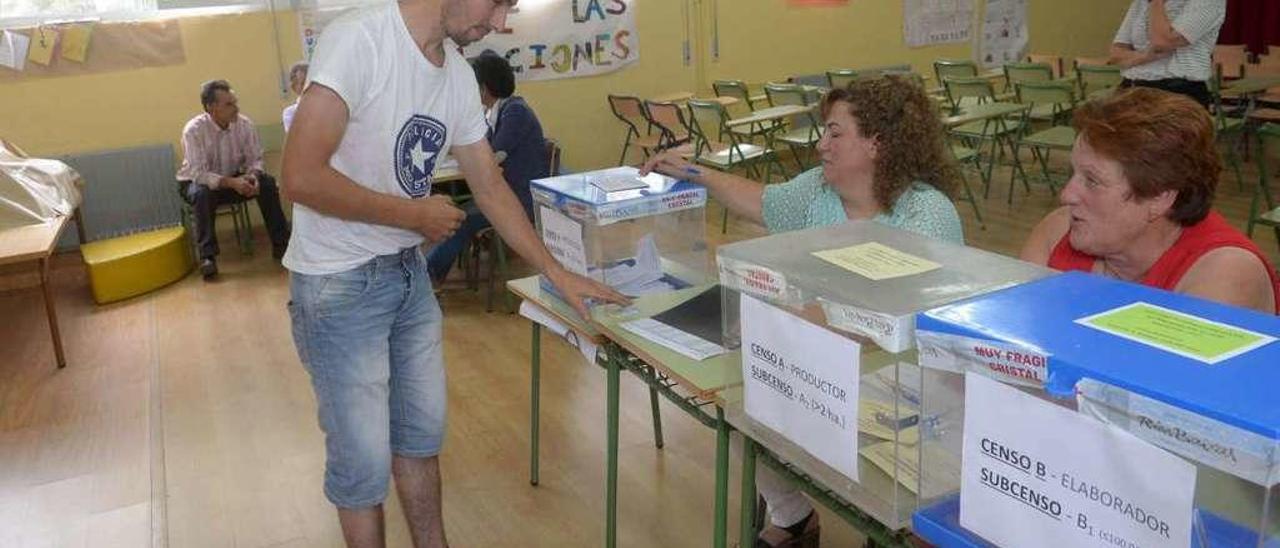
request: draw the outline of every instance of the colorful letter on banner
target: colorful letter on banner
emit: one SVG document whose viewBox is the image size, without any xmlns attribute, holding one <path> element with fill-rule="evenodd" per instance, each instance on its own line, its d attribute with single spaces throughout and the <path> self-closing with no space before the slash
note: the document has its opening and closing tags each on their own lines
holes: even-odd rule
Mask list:
<svg viewBox="0 0 1280 548">
<path fill-rule="evenodd" d="M 558 79 L 607 73 L 631 64 L 639 60 L 639 43 L 635 20 L 636 0 L 544 0 L 540 2 L 521 2 L 516 11 L 507 18 L 506 27 L 463 49 L 468 58 L 489 49 L 506 57 L 515 70 L 517 79 L 523 81 Z"/>
</svg>

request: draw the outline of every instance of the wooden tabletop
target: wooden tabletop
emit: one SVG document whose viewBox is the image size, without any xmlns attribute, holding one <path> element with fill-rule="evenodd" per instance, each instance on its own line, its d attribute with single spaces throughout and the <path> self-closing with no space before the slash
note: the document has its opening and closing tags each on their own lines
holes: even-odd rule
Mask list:
<svg viewBox="0 0 1280 548">
<path fill-rule="evenodd" d="M 941 120 L 946 127 L 953 127 L 976 121 L 980 121 L 1023 111 L 1030 107 L 1022 104 L 1001 102 L 994 102 L 967 107 L 963 113 L 957 115 L 945 117 Z"/>
<path fill-rule="evenodd" d="M 604 338 L 597 329 L 582 318 L 558 296 L 542 289 L 539 280 L 540 276 L 536 275 L 529 277 L 508 281 L 506 286 L 520 298 L 534 304 L 581 335 L 586 337 L 596 344 L 602 343 Z"/>
<path fill-rule="evenodd" d="M 725 125 L 732 127 L 751 124 L 768 122 L 803 113 L 810 112 L 816 109 L 818 105 L 809 105 L 805 106 L 793 105 L 782 105 L 758 110 L 754 111 L 751 115 L 727 121 Z"/>
<path fill-rule="evenodd" d="M 680 102 L 685 101 L 693 97 L 693 93 L 685 91 L 678 91 L 652 97 L 648 100 L 659 103 L 672 102 Z"/>
<path fill-rule="evenodd" d="M 630 309 L 625 311 L 616 307 L 602 307 L 593 314 L 593 325 L 609 339 L 640 359 L 678 382 L 682 388 L 701 399 L 713 400 L 721 390 L 742 385 L 740 353 L 736 350 L 698 361 L 651 341 L 624 328 L 622 324 L 633 320 L 650 317 L 674 307 L 710 288 L 712 284 L 704 284 L 681 290 L 648 295 L 637 298 Z"/>
<path fill-rule="evenodd" d="M 1280 87 L 1280 76 L 1252 76 L 1230 81 L 1224 82 L 1222 86 L 1224 91 L 1237 94 L 1257 93 L 1273 87 Z"/>
<path fill-rule="evenodd" d="M 55 219 L 45 223 L 0 229 L 0 264 L 18 263 L 47 257 L 51 254 L 60 235 L 71 216 L 60 216 Z"/>
</svg>

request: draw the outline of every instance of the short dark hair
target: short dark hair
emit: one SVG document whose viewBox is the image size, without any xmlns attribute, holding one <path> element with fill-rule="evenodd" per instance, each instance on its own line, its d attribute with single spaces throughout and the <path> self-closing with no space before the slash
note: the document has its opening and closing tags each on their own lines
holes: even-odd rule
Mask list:
<svg viewBox="0 0 1280 548">
<path fill-rule="evenodd" d="M 1203 107 L 1186 96 L 1150 88 L 1135 87 L 1087 103 L 1077 108 L 1073 116 L 1073 125 L 1082 139 L 1101 155 L 1118 162 L 1131 188 L 1132 197 L 1148 199 L 1167 191 L 1176 192 L 1177 196 L 1166 216 L 1170 221 L 1186 226 L 1196 224 L 1207 216 L 1212 206 L 1222 166 L 1215 144 L 1214 121 Z"/>
<path fill-rule="evenodd" d="M 515 85 L 514 70 L 505 58 L 491 51 L 485 51 L 471 60 L 471 64 L 475 73 L 478 83 L 492 95 L 498 98 L 504 99 L 509 97 L 514 93 Z"/>
<path fill-rule="evenodd" d="M 200 96 L 202 104 L 206 108 L 212 105 L 216 102 L 216 92 L 219 90 L 229 93 L 231 92 L 231 86 L 226 80 L 219 79 L 206 82 L 202 84 L 201 89 Z"/>
<path fill-rule="evenodd" d="M 289 76 L 291 80 L 295 75 L 300 73 L 305 74 L 309 71 L 309 63 L 305 61 L 298 61 L 292 65 L 289 71 Z"/>
</svg>

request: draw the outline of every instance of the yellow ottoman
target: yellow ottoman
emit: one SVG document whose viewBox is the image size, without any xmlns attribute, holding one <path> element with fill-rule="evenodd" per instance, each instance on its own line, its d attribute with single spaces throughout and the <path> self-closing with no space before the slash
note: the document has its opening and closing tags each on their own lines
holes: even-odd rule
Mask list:
<svg viewBox="0 0 1280 548">
<path fill-rule="evenodd" d="M 84 244 L 80 247 L 85 262 L 94 299 L 99 304 L 114 302 L 148 292 L 182 279 L 190 270 L 193 263 L 190 252 L 190 246 L 185 228 L 180 226 L 138 233 Z"/>
</svg>

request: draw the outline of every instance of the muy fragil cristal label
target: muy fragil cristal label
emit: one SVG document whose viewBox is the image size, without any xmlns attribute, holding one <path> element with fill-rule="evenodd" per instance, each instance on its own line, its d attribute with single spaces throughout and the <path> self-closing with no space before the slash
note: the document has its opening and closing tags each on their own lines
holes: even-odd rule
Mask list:
<svg viewBox="0 0 1280 548">
<path fill-rule="evenodd" d="M 1270 486 L 1280 482 L 1280 458 L 1277 454 L 1277 441 L 1201 415 L 1116 387 L 1089 379 L 1083 379 L 1076 385 L 1078 405 L 1080 412 L 1123 429 L 1150 443 L 1187 458 L 1257 484 Z"/>
<path fill-rule="evenodd" d="M 1046 378 L 1049 355 L 1044 352 L 993 341 L 937 332 L 920 330 L 915 333 L 917 346 L 919 350 L 919 364 L 924 367 L 961 373 L 967 371 L 973 371 L 1002 381 L 1024 386 L 1043 387 Z"/>
</svg>

